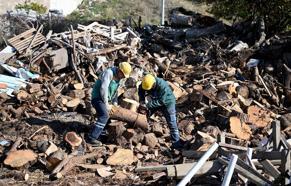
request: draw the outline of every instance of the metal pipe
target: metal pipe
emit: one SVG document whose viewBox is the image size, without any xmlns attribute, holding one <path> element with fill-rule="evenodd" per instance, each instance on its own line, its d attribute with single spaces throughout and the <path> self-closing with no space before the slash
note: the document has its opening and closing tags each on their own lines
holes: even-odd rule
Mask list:
<svg viewBox="0 0 291 186">
<path fill-rule="evenodd" d="M 228 165 L 226 174 L 225 175 L 223 181 L 222 186 L 229 186 L 231 180 L 235 167 L 238 157 L 237 155 L 233 154 L 232 155 Z"/>
<path fill-rule="evenodd" d="M 163 27 L 164 23 L 165 9 L 165 0 L 161 0 L 161 23 L 160 23 Z"/>
<path fill-rule="evenodd" d="M 208 150 L 208 151 L 204 153 L 204 154 L 199 160 L 191 169 L 187 174 L 180 182 L 178 185 L 179 186 L 184 186 L 188 183 L 189 183 L 192 178 L 199 170 L 211 155 L 215 152 L 219 145 L 215 142 Z"/>
</svg>

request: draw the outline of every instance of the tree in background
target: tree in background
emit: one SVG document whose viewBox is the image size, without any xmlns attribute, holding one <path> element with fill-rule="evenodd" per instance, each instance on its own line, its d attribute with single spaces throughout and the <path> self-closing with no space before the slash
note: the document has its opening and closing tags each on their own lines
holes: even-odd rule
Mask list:
<svg viewBox="0 0 291 186">
<path fill-rule="evenodd" d="M 212 4 L 211 11 L 215 16 L 225 18 L 230 20 L 239 21 L 249 20 L 259 22 L 261 22 L 260 25 L 264 24 L 265 30 L 267 34 L 272 34 L 283 31 L 290 30 L 291 22 L 291 0 L 206 0 L 206 2 Z"/>
</svg>

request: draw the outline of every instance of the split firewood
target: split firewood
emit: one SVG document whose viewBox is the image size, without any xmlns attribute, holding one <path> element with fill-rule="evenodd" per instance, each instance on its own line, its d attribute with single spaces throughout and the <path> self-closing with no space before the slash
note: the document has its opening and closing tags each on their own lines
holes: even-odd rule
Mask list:
<svg viewBox="0 0 291 186">
<path fill-rule="evenodd" d="M 53 175 L 57 178 L 61 178 L 69 171 L 73 168 L 87 159 L 95 157 L 100 153 L 101 153 L 102 149 L 98 149 L 97 151 L 81 156 L 75 156 L 74 158 L 74 155 L 70 155 L 65 159 L 52 171 L 52 175 Z"/>
<path fill-rule="evenodd" d="M 18 150 L 10 152 L 9 153 L 5 160 L 4 159 L 4 164 L 9 166 L 15 168 L 21 167 L 25 165 L 29 162 L 36 160 L 37 156 L 32 150 Z"/>
<path fill-rule="evenodd" d="M 136 101 L 131 99 L 125 98 L 124 98 L 121 103 L 120 105 L 124 108 L 128 109 L 134 112 L 137 112 L 138 106 L 139 108 L 139 103 Z"/>
<path fill-rule="evenodd" d="M 242 122 L 240 118 L 233 116 L 232 118 L 231 116 L 229 120 L 230 124 L 230 129 L 232 133 L 236 135 L 239 139 L 249 140 L 251 136 L 251 130 L 249 126 L 243 122 Z"/>
<path fill-rule="evenodd" d="M 107 159 L 106 163 L 109 165 L 131 165 L 135 160 L 136 162 L 135 157 L 132 151 L 128 149 L 118 149 L 114 154 Z"/>
<path fill-rule="evenodd" d="M 115 123 L 110 123 L 108 126 L 108 131 L 110 136 L 114 136 L 116 138 L 120 137 L 126 130 L 125 126 L 124 128 L 124 123 L 122 122 L 113 122 Z"/>
<path fill-rule="evenodd" d="M 252 106 L 248 107 L 248 112 L 247 110 L 248 116 L 248 122 L 249 122 L 258 127 L 261 128 L 268 126 L 272 121 L 273 120 L 271 116 L 272 116 L 271 113 L 263 109 L 258 107 L 259 106 Z"/>
</svg>

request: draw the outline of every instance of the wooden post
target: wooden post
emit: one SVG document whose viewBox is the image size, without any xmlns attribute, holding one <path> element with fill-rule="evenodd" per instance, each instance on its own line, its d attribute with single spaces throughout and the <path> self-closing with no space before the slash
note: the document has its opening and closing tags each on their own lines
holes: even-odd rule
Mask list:
<svg viewBox="0 0 291 186">
<path fill-rule="evenodd" d="M 273 143 L 273 151 L 277 151 L 279 150 L 279 146 L 281 137 L 280 122 L 277 120 L 276 120 L 272 122 L 272 126 L 273 132 L 272 131 Z"/>
</svg>

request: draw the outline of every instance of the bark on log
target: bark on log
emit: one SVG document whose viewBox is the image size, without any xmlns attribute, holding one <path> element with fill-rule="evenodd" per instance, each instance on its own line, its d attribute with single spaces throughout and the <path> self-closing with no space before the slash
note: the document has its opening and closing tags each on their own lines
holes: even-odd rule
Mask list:
<svg viewBox="0 0 291 186">
<path fill-rule="evenodd" d="M 130 124 L 134 127 L 134 126 L 139 127 L 145 130 L 149 129 L 148 128 L 148 122 L 146 116 L 147 115 L 141 115 L 143 114 L 136 113 L 124 108 L 116 106 L 113 106 L 110 112 L 110 116 L 113 120 L 114 119 L 129 123 Z"/>
</svg>

